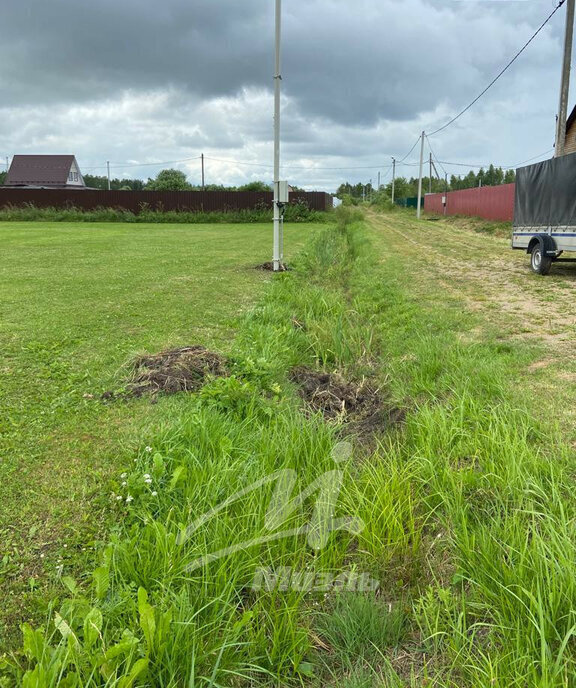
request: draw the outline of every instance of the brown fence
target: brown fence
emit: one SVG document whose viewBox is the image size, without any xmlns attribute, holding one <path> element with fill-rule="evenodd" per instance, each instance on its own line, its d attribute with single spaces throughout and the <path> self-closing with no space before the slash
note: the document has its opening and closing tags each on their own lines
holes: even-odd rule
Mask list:
<svg viewBox="0 0 576 688">
<path fill-rule="evenodd" d="M 497 186 L 489 186 L 449 192 L 447 193 L 426 194 L 424 201 L 424 208 L 426 212 L 438 214 L 473 216 L 498 221 L 513 221 L 514 211 L 515 184 L 505 184 Z M 445 197 L 446 205 L 442 204 Z"/>
<path fill-rule="evenodd" d="M 137 214 L 144 208 L 156 210 L 197 211 L 213 212 L 218 211 L 247 210 L 272 207 L 273 197 L 272 192 L 231 191 L 175 191 L 171 192 L 145 191 L 111 191 L 72 189 L 31 189 L 0 187 L 0 207 L 31 205 L 41 208 L 52 207 L 58 208 L 75 207 L 86 210 L 102 207 L 121 208 Z M 311 210 L 325 211 L 332 208 L 332 198 L 329 194 L 321 192 L 295 192 L 290 194 L 290 203 L 304 202 Z"/>
</svg>

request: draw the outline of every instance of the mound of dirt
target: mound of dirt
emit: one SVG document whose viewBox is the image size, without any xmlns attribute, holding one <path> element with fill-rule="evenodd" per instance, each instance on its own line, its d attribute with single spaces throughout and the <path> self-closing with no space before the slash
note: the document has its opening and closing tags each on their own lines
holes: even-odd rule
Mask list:
<svg viewBox="0 0 576 688">
<path fill-rule="evenodd" d="M 274 271 L 274 266 L 272 261 L 268 261 L 266 262 L 255 266 L 255 269 L 259 270 L 268 271 Z M 288 266 L 285 263 L 281 263 L 279 267 L 279 272 L 284 272 L 289 270 Z"/>
<path fill-rule="evenodd" d="M 191 346 L 140 357 L 134 362 L 134 374 L 132 380 L 128 386 L 128 395 L 138 397 L 148 394 L 173 394 L 179 392 L 195 392 L 206 382 L 207 377 L 224 377 L 228 375 L 227 361 L 222 355 L 212 352 L 201 346 Z"/>
<path fill-rule="evenodd" d="M 384 431 L 390 424 L 400 422 L 404 417 L 404 412 L 387 404 L 379 389 L 366 379 L 359 382 L 347 381 L 338 374 L 319 371 L 303 366 L 297 366 L 290 371 L 290 379 L 299 386 L 299 394 L 313 412 L 321 412 L 328 420 L 337 420 L 348 424 L 351 431 L 366 435 Z"/>
</svg>

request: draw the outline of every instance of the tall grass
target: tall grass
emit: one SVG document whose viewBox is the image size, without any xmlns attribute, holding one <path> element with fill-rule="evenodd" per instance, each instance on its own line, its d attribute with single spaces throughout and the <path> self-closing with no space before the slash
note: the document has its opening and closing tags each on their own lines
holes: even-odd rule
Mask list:
<svg viewBox="0 0 576 688">
<path fill-rule="evenodd" d="M 69 206 L 64 208 L 48 207 L 43 208 L 28 204 L 18 206 L 7 206 L 0 208 L 0 221 L 10 221 L 77 222 L 169 223 L 174 224 L 197 224 L 246 223 L 258 223 L 272 220 L 272 211 L 268 208 L 264 208 L 218 211 L 154 210 L 144 204 L 137 214 L 123 208 L 101 207 L 90 210 Z M 297 203 L 286 206 L 284 216 L 285 222 L 321 222 L 327 219 L 327 213 L 310 209 L 306 203 Z"/>
<path fill-rule="evenodd" d="M 313 236 L 292 271 L 273 278 L 263 302 L 245 318 L 236 338 L 233 376 L 209 383 L 200 394 L 160 400 L 169 421 L 151 426 L 129 466 L 121 466 L 109 500 L 114 523 L 95 570 L 76 579 L 62 577 L 62 599 L 52 601 L 44 629 L 25 627 L 22 653 L 5 662 L 5 674 L 25 686 L 136 686 L 375 685 L 500 686 L 544 686 L 548 688 L 573 685 L 576 619 L 575 507 L 568 464 L 569 450 L 558 443 L 554 458 L 547 451 L 551 436 L 517 405 L 509 381 L 511 352 L 487 342 L 463 346 L 453 321 L 443 310 L 424 312 L 404 291 L 401 265 L 379 265 L 354 210 L 342 209 L 336 223 Z M 326 547 L 315 551 L 301 534 L 268 541 L 268 507 L 275 486 L 264 479 L 280 470 L 295 470 L 298 493 L 333 468 L 338 427 L 304 413 L 286 373 L 292 365 L 303 363 L 353 376 L 372 375 L 408 413 L 404 425 L 381 436 L 375 450 L 358 445 L 343 463 L 338 515 L 359 517 L 366 526 L 356 535 L 342 530 L 331 533 Z M 379 592 L 311 592 L 307 589 L 253 589 L 258 567 L 290 567 L 313 575 L 358 570 L 379 579 Z M 314 493 L 288 513 L 282 529 L 296 529 L 311 518 L 316 504 Z M 188 525 L 233 494 L 261 482 L 190 532 Z M 244 542 L 242 548 L 190 569 L 202 556 Z"/>
</svg>

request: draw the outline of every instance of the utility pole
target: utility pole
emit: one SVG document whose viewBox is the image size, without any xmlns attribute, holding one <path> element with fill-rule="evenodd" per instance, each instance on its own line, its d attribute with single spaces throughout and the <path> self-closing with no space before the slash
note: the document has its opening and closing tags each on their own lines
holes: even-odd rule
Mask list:
<svg viewBox="0 0 576 688">
<path fill-rule="evenodd" d="M 204 155 L 202 152 L 201 157 L 201 172 L 202 186 L 202 190 L 205 190 L 205 180 L 204 161 Z"/>
<path fill-rule="evenodd" d="M 432 167 L 433 163 L 432 158 L 432 154 L 430 151 L 429 160 L 429 192 L 431 195 L 432 191 Z"/>
<path fill-rule="evenodd" d="M 575 6 L 575 0 L 567 0 L 566 28 L 565 33 L 563 65 L 562 70 L 559 111 L 557 122 L 555 153 L 555 157 L 564 155 L 568 101 L 569 93 L 572 52 Z"/>
<path fill-rule="evenodd" d="M 281 68 L 281 0 L 276 0 L 275 7 L 275 63 L 274 86 L 274 197 L 273 220 L 273 269 L 275 272 L 281 270 L 281 262 L 283 253 L 281 225 L 281 212 L 279 203 L 280 161 L 280 102 Z"/>
<path fill-rule="evenodd" d="M 6 156 L 6 172 L 10 171 L 9 170 L 9 156 Z"/>
<path fill-rule="evenodd" d="M 380 185 L 381 178 L 381 174 L 379 170 L 378 172 L 378 180 L 377 191 L 381 190 L 380 189 L 381 183 Z"/>
<path fill-rule="evenodd" d="M 445 173 L 445 194 L 444 211 L 444 215 L 446 215 L 447 211 L 447 204 L 448 184 L 448 175 L 449 174 Z"/>
<path fill-rule="evenodd" d="M 392 185 L 391 200 L 393 204 L 395 200 L 395 173 L 396 161 L 394 157 L 392 157 L 393 164 Z"/>
<path fill-rule="evenodd" d="M 420 219 L 421 215 L 421 209 L 422 187 L 423 170 L 424 152 L 424 145 L 425 133 L 423 130 L 421 137 L 421 147 L 419 169 L 418 197 L 417 198 L 417 219 Z"/>
<path fill-rule="evenodd" d="M 110 170 L 110 163 L 111 162 L 107 161 L 107 187 L 109 191 L 111 189 Z"/>
</svg>

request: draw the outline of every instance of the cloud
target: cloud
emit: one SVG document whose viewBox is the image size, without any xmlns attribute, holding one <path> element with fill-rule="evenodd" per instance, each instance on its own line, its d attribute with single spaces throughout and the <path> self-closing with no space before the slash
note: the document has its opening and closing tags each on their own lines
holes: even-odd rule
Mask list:
<svg viewBox="0 0 576 688">
<path fill-rule="evenodd" d="M 273 3 L 268 0 L 162 0 L 99 0 L 89 3 L 66 0 L 5 0 L 0 28 L 0 117 L 0 154 L 35 152 L 74 152 L 85 167 L 104 167 L 106 160 L 114 161 L 116 173 L 144 176 L 157 172 L 155 166 L 120 167 L 119 163 L 152 163 L 196 157 L 202 152 L 214 159 L 234 159 L 244 164 L 209 163 L 214 182 L 231 183 L 271 177 L 270 168 L 255 165 L 271 163 L 273 44 Z M 390 156 L 405 154 L 421 130 L 439 127 L 475 97 L 538 26 L 550 7 L 540 2 L 459 2 L 448 0 L 285 0 L 283 23 L 283 75 L 282 152 L 289 177 L 301 185 L 335 187 L 343 179 L 369 178 L 388 165 Z M 563 16 L 561 11 L 504 77 L 469 113 L 432 142 L 441 160 L 512 163 L 548 149 L 554 137 L 554 116 L 557 108 Z M 175 164 L 197 175 L 196 162 Z M 328 167 L 371 168 L 375 169 L 321 170 Z"/>
</svg>

